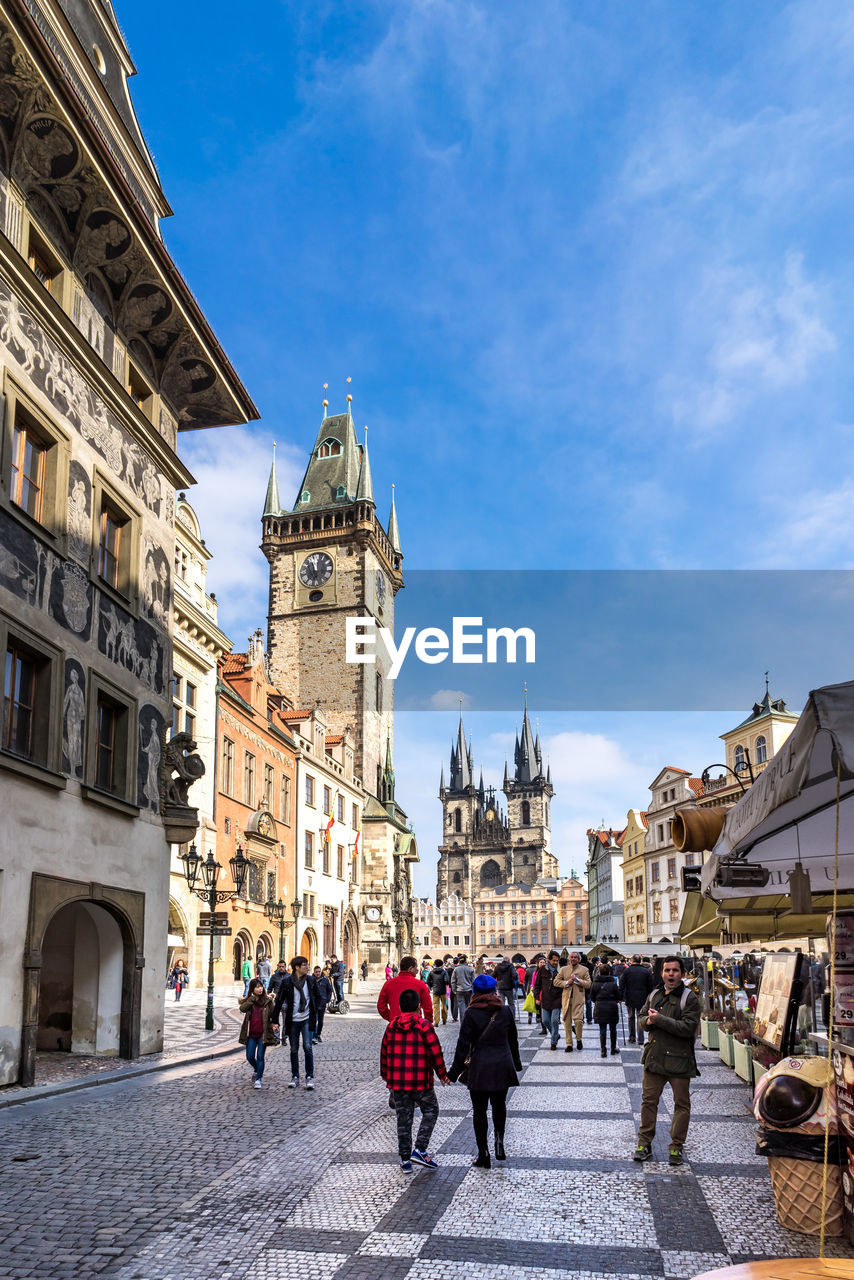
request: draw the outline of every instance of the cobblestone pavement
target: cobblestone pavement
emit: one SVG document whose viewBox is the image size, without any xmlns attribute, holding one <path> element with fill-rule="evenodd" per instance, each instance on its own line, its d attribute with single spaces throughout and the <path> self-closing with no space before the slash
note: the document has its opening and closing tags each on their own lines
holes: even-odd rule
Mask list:
<svg viewBox="0 0 854 1280">
<path fill-rule="evenodd" d="M 521 1026 L 524 1080 L 511 1097 L 507 1134 L 508 1163 L 487 1171 L 469 1167 L 474 1150 L 467 1091 L 458 1086 L 439 1091 L 441 1115 L 432 1146 L 441 1168 L 406 1176 L 398 1169 L 394 1117 L 376 1073 L 382 1027 L 368 999 L 356 997 L 348 1017 L 329 1016 L 316 1055 L 317 1091 L 290 1090 L 287 1052 L 271 1050 L 262 1090 L 253 1090 L 246 1061 L 237 1057 L 190 1065 L 31 1102 L 0 1112 L 0 1278 L 66 1280 L 97 1274 L 115 1280 L 316 1280 L 578 1280 L 690 1277 L 719 1265 L 765 1257 L 815 1255 L 818 1241 L 777 1226 L 766 1162 L 754 1155 L 755 1126 L 748 1109 L 748 1091 L 714 1055 L 698 1049 L 702 1077 L 695 1083 L 686 1165 L 674 1171 L 667 1163 L 667 1124 L 655 1138 L 653 1162 L 638 1166 L 631 1161 L 640 1101 L 640 1051 L 631 1048 L 603 1061 L 588 1027 L 589 1047 L 570 1056 L 545 1050 L 535 1027 Z M 438 1031 L 447 1053 L 453 1049 L 457 1027 L 450 1023 Z M 828 1255 L 851 1257 L 849 1245 L 830 1240 Z"/>
</svg>

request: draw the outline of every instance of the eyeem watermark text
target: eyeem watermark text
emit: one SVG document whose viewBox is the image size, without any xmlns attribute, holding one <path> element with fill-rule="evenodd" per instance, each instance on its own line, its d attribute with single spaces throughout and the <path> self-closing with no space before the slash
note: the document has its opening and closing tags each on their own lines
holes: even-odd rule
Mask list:
<svg viewBox="0 0 854 1280">
<path fill-rule="evenodd" d="M 524 627 L 514 630 L 508 627 L 483 629 L 483 617 L 453 617 L 450 640 L 446 630 L 430 627 L 419 630 L 407 626 L 398 645 L 388 627 L 378 626 L 374 617 L 346 617 L 346 635 L 345 658 L 348 663 L 376 663 L 377 643 L 382 645 L 391 662 L 388 678 L 396 680 L 414 640 L 414 653 L 420 661 L 432 665 L 443 663 L 449 656 L 453 664 L 516 663 L 518 646 L 522 643 L 524 655 L 520 660 L 532 665 L 535 661 L 536 639 L 534 630 Z M 503 655 L 499 658 L 499 644 Z"/>
</svg>

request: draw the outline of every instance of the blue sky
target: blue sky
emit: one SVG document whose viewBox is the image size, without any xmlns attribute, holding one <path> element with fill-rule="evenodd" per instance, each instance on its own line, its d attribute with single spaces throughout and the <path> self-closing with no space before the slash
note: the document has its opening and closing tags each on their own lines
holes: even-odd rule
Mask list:
<svg viewBox="0 0 854 1280">
<path fill-rule="evenodd" d="M 278 440 L 283 500 L 294 493 L 316 431 L 325 381 L 333 411 L 342 409 L 349 374 L 357 424 L 369 423 L 374 484 L 383 517 L 394 480 L 407 569 L 826 568 L 853 566 L 851 221 L 854 173 L 854 10 L 833 2 L 689 4 L 544 0 L 539 5 L 463 0 L 265 4 L 236 15 L 233 5 L 122 0 L 117 10 L 139 69 L 133 96 L 176 216 L 164 225 L 164 237 L 264 416 L 251 430 L 199 433 L 181 446 L 200 483 L 191 497 L 205 523 L 222 623 L 239 648 L 266 612 L 266 566 L 256 549 L 271 442 Z M 424 716 L 419 729 L 397 725 L 401 799 L 413 814 L 432 875 L 438 804 L 423 794 L 424 751 L 446 753 L 453 717 Z M 606 751 L 600 781 L 563 791 L 569 845 L 592 823 L 617 819 L 631 788 L 610 778 Z M 654 764 L 661 729 L 629 717 L 607 725 L 613 749 Z M 683 727 L 678 763 L 701 769 L 716 735 L 735 721 Z M 735 711 L 740 717 L 763 690 L 762 670 L 749 670 Z M 774 690 L 797 701 L 811 685 L 808 668 L 796 690 Z"/>
</svg>

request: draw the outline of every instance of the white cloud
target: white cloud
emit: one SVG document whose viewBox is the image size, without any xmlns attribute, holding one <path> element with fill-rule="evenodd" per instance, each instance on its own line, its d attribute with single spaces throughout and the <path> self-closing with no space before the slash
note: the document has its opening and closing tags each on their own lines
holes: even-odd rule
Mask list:
<svg viewBox="0 0 854 1280">
<path fill-rule="evenodd" d="M 458 690 L 438 690 L 431 696 L 430 701 L 431 710 L 440 711 L 466 709 L 471 706 L 471 697 L 468 693 Z"/>
<path fill-rule="evenodd" d="M 759 549 L 759 563 L 764 567 L 851 568 L 854 564 L 854 482 L 846 481 L 835 488 L 812 490 L 790 496 L 785 514 L 778 524 L 773 536 L 766 539 Z"/>
<path fill-rule="evenodd" d="M 198 482 L 186 494 L 199 518 L 202 534 L 213 557 L 208 566 L 207 589 L 216 593 L 219 604 L 219 623 L 239 652 L 245 645 L 246 637 L 259 626 L 266 630 L 269 567 L 259 548 L 261 537 L 261 519 L 271 463 L 273 437 L 269 431 L 237 427 L 202 431 L 179 437 L 180 454 Z M 305 466 L 305 453 L 292 446 L 277 448 L 277 472 L 281 500 L 287 508 L 296 492 Z"/>
</svg>

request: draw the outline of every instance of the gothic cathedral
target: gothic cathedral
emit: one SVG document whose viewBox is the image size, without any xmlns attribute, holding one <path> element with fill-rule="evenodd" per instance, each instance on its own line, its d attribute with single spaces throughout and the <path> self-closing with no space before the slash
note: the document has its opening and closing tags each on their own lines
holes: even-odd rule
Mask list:
<svg viewBox="0 0 854 1280">
<path fill-rule="evenodd" d="M 449 782 L 446 787 L 443 767 L 438 794 L 443 806 L 443 840 L 439 848 L 437 903 L 455 893 L 470 901 L 482 889 L 513 882 L 533 884 L 541 877 L 557 877 L 559 865 L 550 848 L 550 801 L 554 794 L 549 767 L 544 771 L 539 737 L 533 735 L 526 705 L 521 732 L 515 743 L 513 776 L 506 766 L 502 791 L 506 799 L 506 812 L 500 807 L 494 787 L 484 788 L 482 772 L 477 786 L 474 781 L 471 744 L 467 745 L 461 716 L 456 742 L 451 749 Z"/>
<path fill-rule="evenodd" d="M 374 965 L 390 935 L 401 955 L 411 946 L 412 928 L 410 863 L 418 859 L 415 839 L 396 799 L 393 763 L 393 682 L 387 678 L 389 661 L 381 645 L 377 647 L 376 664 L 345 662 L 345 619 L 370 616 L 393 632 L 395 596 L 403 585 L 402 556 L 393 494 L 387 527 L 377 518 L 367 446 L 358 442 L 348 397 L 347 413 L 329 416 L 324 400 L 324 415 L 292 511 L 281 507 L 274 457 L 262 520 L 262 549 L 270 565 L 268 643 L 271 680 L 297 708 L 320 708 L 332 733 L 350 735 L 354 743 L 355 771 L 364 791 L 359 874 L 360 944 Z"/>
</svg>

